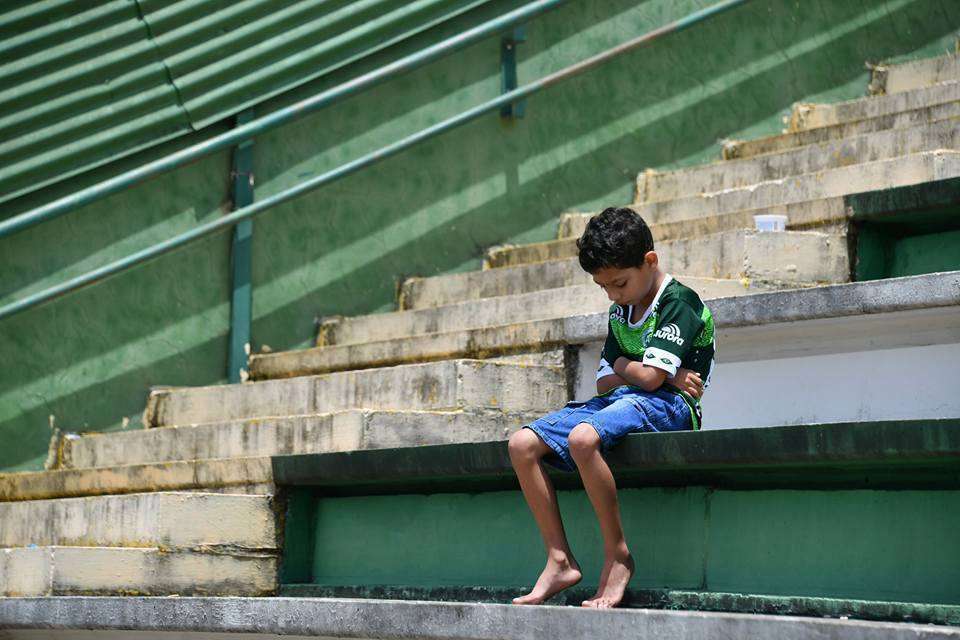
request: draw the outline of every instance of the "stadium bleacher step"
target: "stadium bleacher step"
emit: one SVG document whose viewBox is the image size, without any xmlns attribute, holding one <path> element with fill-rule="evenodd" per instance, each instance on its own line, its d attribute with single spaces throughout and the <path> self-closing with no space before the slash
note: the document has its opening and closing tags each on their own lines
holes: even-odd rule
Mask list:
<svg viewBox="0 0 960 640">
<path fill-rule="evenodd" d="M 960 82 L 950 84 L 955 96 L 953 100 L 912 110 L 883 115 L 863 120 L 747 140 L 726 140 L 722 146 L 722 159 L 727 160 L 744 159 L 783 151 L 788 149 L 831 141 L 880 131 L 912 127 L 940 120 L 960 116 Z"/>
<path fill-rule="evenodd" d="M 466 272 L 421 278 L 409 278 L 402 284 L 399 305 L 400 310 L 426 309 L 470 301 L 484 300 L 502 296 L 525 294 L 542 290 L 582 285 L 595 286 L 591 275 L 583 271 L 577 259 L 565 259 L 556 261 L 522 265 L 516 268 Z M 684 281 L 702 296 L 715 297 L 740 294 L 748 291 L 741 283 L 715 279 L 684 276 Z"/>
<path fill-rule="evenodd" d="M 818 232 L 789 231 L 778 233 L 760 233 L 753 230 L 735 230 L 698 237 L 659 242 L 655 246 L 659 259 L 667 271 L 674 274 L 691 274 L 700 277 L 754 281 L 783 285 L 803 285 L 819 283 L 842 283 L 850 280 L 850 266 L 846 240 L 843 235 Z M 569 258 L 577 255 L 576 239 L 569 239 L 493 249 L 487 255 L 489 271 L 531 263 Z"/>
<path fill-rule="evenodd" d="M 147 493 L 141 494 L 11 502 L 0 503 L 0 585 L 5 595 L 37 595 L 114 592 L 162 595 L 182 592 L 262 595 L 275 590 L 278 546 L 276 520 L 270 497 L 197 493 Z"/>
<path fill-rule="evenodd" d="M 956 640 L 958 632 L 950 626 L 956 607 L 786 596 L 768 597 L 689 591 L 652 590 L 641 601 L 641 608 L 599 612 L 578 606 L 516 606 L 503 603 L 518 590 L 504 590 L 496 604 L 468 596 L 431 602 L 411 600 L 402 589 L 381 589 L 390 599 L 363 599 L 356 594 L 359 589 L 339 589 L 337 594 L 322 598 L 228 598 L 206 597 L 182 598 L 17 598 L 0 600 L 0 626 L 11 630 L 11 639 L 40 637 L 31 630 L 44 628 L 43 637 L 55 640 L 93 636 L 151 638 L 227 637 L 274 638 L 370 638 L 454 640 L 527 640 L 535 628 L 538 637 L 556 640 L 620 640 L 646 638 L 748 638 L 752 640 L 798 640 L 807 638 L 873 640 Z M 130 626 L 150 630 L 149 635 L 130 635 Z M 448 587 L 434 593 L 454 593 L 459 590 Z M 906 619 L 910 622 L 885 622 L 891 619 Z"/>
<path fill-rule="evenodd" d="M 960 54 L 948 54 L 939 57 L 927 58 L 895 64 L 883 64 L 873 67 L 869 88 L 872 93 L 889 95 L 947 82 L 960 80 Z"/>
<path fill-rule="evenodd" d="M 350 409 L 386 410 L 451 410 L 467 408 L 513 411 L 542 411 L 561 405 L 568 399 L 563 367 L 543 366 L 472 360 L 445 361 L 240 384 L 203 387 L 154 389 L 149 396 L 143 419 L 145 427 L 181 425 L 281 416 L 307 415 Z"/>
<path fill-rule="evenodd" d="M 833 197 L 754 209 L 739 210 L 712 215 L 650 225 L 657 251 L 661 242 L 692 238 L 729 231 L 755 229 L 754 214 L 778 214 L 787 216 L 787 230 L 814 230 L 845 234 L 850 216 L 844 197 Z M 582 235 L 589 220 L 596 213 L 567 213 L 562 215 L 558 228 L 558 239 L 578 238 Z"/>
<path fill-rule="evenodd" d="M 313 453 L 503 439 L 523 424 L 540 416 L 536 413 L 468 410 L 452 411 L 378 411 L 354 410 L 321 415 L 283 417 L 133 430 L 116 433 L 64 437 L 61 447 L 63 453 L 62 468 L 77 469 L 187 460 L 238 458 L 305 453 Z"/>
<path fill-rule="evenodd" d="M 36 546 L 25 548 L 0 549 L 0 596 L 18 596 L 35 598 L 43 596 L 114 595 L 162 596 L 203 595 L 247 597 L 273 595 L 277 589 L 277 558 L 271 554 L 241 554 L 227 555 L 188 551 L 170 552 L 157 548 L 126 548 Z"/>
<path fill-rule="evenodd" d="M 635 203 L 633 208 L 651 225 L 675 222 L 746 210 L 757 210 L 790 204 L 893 188 L 921 183 L 948 179 L 960 176 L 960 151 L 938 150 L 793 176 L 742 187 L 660 202 Z"/>
<path fill-rule="evenodd" d="M 270 456 L 259 457 L 171 461 L 164 462 L 77 469 L 58 469 L 42 471 L 0 474 L 0 502 L 88 496 L 114 495 L 157 492 L 189 492 L 258 495 L 273 495 L 276 490 L 274 483 Z"/>
<path fill-rule="evenodd" d="M 883 160 L 919 153 L 944 149 L 960 150 L 960 118 L 951 118 L 906 128 L 887 130 L 785 150 L 760 157 L 726 161 L 663 172 L 649 170 L 639 173 L 635 203 L 660 202 L 739 188 L 783 178 Z"/>
<path fill-rule="evenodd" d="M 338 316 L 322 324 L 318 335 L 317 346 L 350 345 L 467 329 L 477 329 L 607 310 L 611 302 L 600 287 L 593 282 L 589 274 L 584 273 L 585 284 L 485 298 L 480 300 L 468 300 L 437 307 L 344 318 Z M 694 280 L 691 284 L 702 297 L 710 298 L 749 291 L 738 281 L 728 282 L 708 280 Z"/>
<path fill-rule="evenodd" d="M 873 96 L 835 103 L 796 103 L 791 110 L 788 131 L 794 132 L 861 121 L 887 115 L 916 110 L 956 100 L 958 89 L 957 82 L 946 82 L 940 84 L 882 96 Z"/>
</svg>

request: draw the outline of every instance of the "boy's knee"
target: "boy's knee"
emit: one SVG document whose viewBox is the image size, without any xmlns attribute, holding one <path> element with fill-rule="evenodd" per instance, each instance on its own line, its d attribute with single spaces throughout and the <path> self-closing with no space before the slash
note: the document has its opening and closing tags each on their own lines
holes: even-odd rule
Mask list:
<svg viewBox="0 0 960 640">
<path fill-rule="evenodd" d="M 539 436 L 530 429 L 522 428 L 510 436 L 508 443 L 508 451 L 512 459 L 532 457 L 537 457 L 540 441 Z"/>
<path fill-rule="evenodd" d="M 568 437 L 568 442 L 571 456 L 575 459 L 591 455 L 600 448 L 601 441 L 599 435 L 594 427 L 587 423 L 580 423 L 570 433 Z"/>
</svg>

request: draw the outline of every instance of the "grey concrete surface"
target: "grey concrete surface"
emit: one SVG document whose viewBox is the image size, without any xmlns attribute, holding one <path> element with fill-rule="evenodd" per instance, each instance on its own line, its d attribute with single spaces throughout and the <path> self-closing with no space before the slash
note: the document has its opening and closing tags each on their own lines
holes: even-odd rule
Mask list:
<svg viewBox="0 0 960 640">
<path fill-rule="evenodd" d="M 145 427 L 156 427 L 282 416 L 307 415 L 351 409 L 384 410 L 452 410 L 465 408 L 534 411 L 545 410 L 567 401 L 563 368 L 468 360 L 450 360 L 440 362 L 361 370 L 230 385 L 204 387 L 159 389 L 151 392 L 143 419 Z"/>
<path fill-rule="evenodd" d="M 171 492 L 11 502 L 0 503 L 0 547 L 25 547 L 32 544 L 40 546 L 155 547 L 166 549 L 209 549 L 224 548 L 258 550 L 277 549 L 277 536 L 271 498 L 264 496 L 253 496 Z"/>
<path fill-rule="evenodd" d="M 656 252 L 665 269 L 679 277 L 690 276 L 723 280 L 757 282 L 777 286 L 825 283 L 840 283 L 849 281 L 851 268 L 846 239 L 843 235 L 819 232 L 790 231 L 777 233 L 759 233 L 754 230 L 740 229 L 655 243 Z M 576 242 L 573 238 L 518 246 L 492 249 L 487 255 L 490 277 L 497 277 L 494 272 L 500 269 L 531 263 L 573 258 L 577 252 Z"/>
<path fill-rule="evenodd" d="M 823 127 L 748 140 L 728 140 L 722 144 L 722 157 L 726 160 L 753 157 L 810 144 L 816 144 L 877 131 L 909 127 L 947 118 L 960 117 L 960 83 L 955 83 L 952 87 L 957 95 L 956 100 L 888 114 L 862 120 Z"/>
<path fill-rule="evenodd" d="M 960 91 L 960 82 L 949 82 L 888 95 L 861 98 L 843 102 L 827 104 L 809 103 L 796 103 L 792 109 L 789 126 L 789 131 L 798 131 L 853 122 L 895 113 L 919 109 L 956 100 Z"/>
<path fill-rule="evenodd" d="M 346 411 L 328 414 L 258 419 L 135 430 L 66 438 L 63 446 L 65 467 L 77 469 L 184 460 L 237 458 L 306 453 L 316 453 L 426 444 L 477 441 L 501 438 L 504 433 L 533 419 L 537 414 L 490 411 Z"/>
<path fill-rule="evenodd" d="M 273 553 L 216 553 L 185 551 L 168 552 L 157 548 L 39 547 L 0 550 L 0 596 L 83 595 L 87 594 L 202 595 L 260 596 L 276 594 L 278 557 Z"/>
<path fill-rule="evenodd" d="M 912 310 L 934 310 L 938 316 L 950 316 L 960 304 L 960 272 L 945 273 L 804 289 L 757 293 L 709 300 L 721 337 L 721 351 L 726 361 L 738 352 L 727 338 L 733 331 L 737 331 L 737 343 L 744 341 L 754 343 L 753 351 L 769 351 L 773 345 L 761 336 L 769 333 L 767 326 L 776 325 L 777 341 L 788 343 L 798 335 L 817 332 L 803 327 L 814 322 L 861 315 L 865 317 L 903 313 Z M 475 357 L 528 349 L 582 345 L 604 340 L 607 327 L 607 314 L 603 312 L 581 314 L 572 309 L 566 317 L 493 327 L 411 337 L 402 341 L 392 340 L 345 347 L 325 347 L 287 353 L 284 365 L 292 371 L 334 370 L 339 367 L 359 367 L 388 358 L 410 362 L 436 358 Z M 940 337 L 922 335 L 914 328 L 911 332 L 935 345 Z M 925 321 L 936 328 L 943 323 L 929 318 Z M 852 342 L 851 335 L 837 333 Z M 881 324 L 890 324 L 883 320 L 876 320 Z"/>
<path fill-rule="evenodd" d="M 699 195 L 660 202 L 636 203 L 633 207 L 650 225 L 693 219 L 730 212 L 766 208 L 807 201 L 867 192 L 952 178 L 960 176 L 960 151 L 942 150 L 921 153 L 787 177 L 742 187 L 703 193 Z"/>
<path fill-rule="evenodd" d="M 891 129 L 808 145 L 772 153 L 760 157 L 730 160 L 663 172 L 647 171 L 640 174 L 637 183 L 636 202 L 660 202 L 743 187 L 768 181 L 858 164 L 890 159 L 895 157 L 941 149 L 960 149 L 960 119 L 949 118 L 941 121 L 896 129 Z"/>
<path fill-rule="evenodd" d="M 688 640 L 708 638 L 792 640 L 815 638 L 822 640 L 919 640 L 960 637 L 960 629 L 938 626 L 781 616 L 635 609 L 593 610 L 569 607 L 375 600 L 291 598 L 76 598 L 2 599 L 0 605 L 0 638 L 35 638 L 18 630 L 41 630 L 50 637 L 69 638 L 72 629 L 121 632 L 130 630 L 174 634 L 197 634 L 179 637 L 209 637 L 215 633 L 274 635 L 301 637 L 404 639 L 423 638 L 477 640 L 617 638 Z"/>
<path fill-rule="evenodd" d="M 960 80 L 960 54 L 955 53 L 942 56 L 911 61 L 897 64 L 879 65 L 873 68 L 871 82 L 869 87 L 871 92 L 881 94 L 895 94 L 941 83 Z"/>
</svg>

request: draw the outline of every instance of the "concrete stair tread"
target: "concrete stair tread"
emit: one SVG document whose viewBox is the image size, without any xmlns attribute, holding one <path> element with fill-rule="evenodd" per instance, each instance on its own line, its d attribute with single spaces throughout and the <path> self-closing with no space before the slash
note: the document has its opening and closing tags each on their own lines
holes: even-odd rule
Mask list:
<svg viewBox="0 0 960 640">
<path fill-rule="evenodd" d="M 799 175 L 941 149 L 960 149 L 960 115 L 933 122 L 863 134 L 837 140 L 830 140 L 770 153 L 760 157 L 734 159 L 663 172 L 648 170 L 638 176 L 635 202 L 659 202 L 721 191 Z"/>
<path fill-rule="evenodd" d="M 725 160 L 729 160 L 759 157 L 780 152 L 788 149 L 823 143 L 880 131 L 908 128 L 953 117 L 960 115 L 960 83 L 954 83 L 950 88 L 955 89 L 956 99 L 914 109 L 887 114 L 852 122 L 847 122 L 810 129 L 746 140 L 728 140 L 723 143 L 721 157 Z"/>
<path fill-rule="evenodd" d="M 960 150 L 937 150 L 792 176 L 749 185 L 660 202 L 636 203 L 632 206 L 651 225 L 668 223 L 693 218 L 773 207 L 941 180 L 960 176 Z"/>
<path fill-rule="evenodd" d="M 219 548 L 232 550 L 263 551 L 275 550 L 277 546 L 274 516 L 269 496 L 188 492 L 154 492 L 135 494 L 36 500 L 0 503 L 0 547 L 25 547 L 31 544 L 42 546 L 154 547 L 173 550 L 211 550 Z"/>
<path fill-rule="evenodd" d="M 714 313 L 725 360 L 735 360 L 739 344 L 748 341 L 753 327 L 788 324 L 797 328 L 805 321 L 814 321 L 866 314 L 883 314 L 895 311 L 947 309 L 946 314 L 960 302 L 957 286 L 957 272 L 815 287 L 793 290 L 758 292 L 748 296 L 736 295 L 710 300 L 709 305 Z M 566 317 L 534 321 L 499 327 L 457 331 L 361 345 L 329 346 L 254 357 L 251 362 L 252 375 L 260 376 L 301 374 L 366 366 L 390 358 L 399 361 L 456 355 L 470 357 L 482 352 L 487 354 L 507 352 L 511 350 L 574 346 L 602 341 L 606 334 L 607 311 L 585 314 L 572 312 Z M 799 351 L 788 355 L 798 355 L 810 347 L 809 336 L 802 339 L 799 335 L 784 340 L 784 345 L 794 345 Z M 838 338 L 852 344 L 854 337 L 838 332 Z M 744 333 L 744 337 L 731 339 L 730 331 Z M 823 342 L 824 348 L 836 348 Z M 524 268 L 512 267 L 503 271 Z"/>
<path fill-rule="evenodd" d="M 386 410 L 449 410 L 465 408 L 536 411 L 561 404 L 567 399 L 563 367 L 464 359 L 415 364 L 270 380 L 240 384 L 203 387 L 158 389 L 151 392 L 143 418 L 144 426 L 153 427 L 172 425 L 328 413 L 349 409 Z"/>
<path fill-rule="evenodd" d="M 957 99 L 958 82 L 952 81 L 887 95 L 864 97 L 836 103 L 796 103 L 792 109 L 789 124 L 789 131 L 793 132 L 859 121 L 897 113 L 920 109 L 947 102 Z"/>
<path fill-rule="evenodd" d="M 590 275 L 584 272 L 581 284 L 555 288 L 546 288 L 509 295 L 457 302 L 435 307 L 333 319 L 321 326 L 316 346 L 343 346 L 376 342 L 394 338 L 409 338 L 466 329 L 477 329 L 566 316 L 572 311 L 583 313 L 606 310 L 610 303 L 605 293 L 594 283 Z M 709 279 L 694 279 L 691 284 L 703 296 L 709 298 L 750 292 L 741 282 Z M 268 358 L 276 354 L 254 355 L 253 359 Z"/>
<path fill-rule="evenodd" d="M 654 245 L 667 272 L 692 274 L 696 276 L 784 284 L 812 284 L 820 282 L 845 282 L 849 280 L 849 264 L 844 236 L 820 232 L 792 231 L 777 233 L 759 233 L 754 230 L 740 229 L 690 238 L 659 242 Z M 489 271 L 526 264 L 574 257 L 577 252 L 576 239 L 571 238 L 517 246 L 491 249 L 487 257 Z"/>
<path fill-rule="evenodd" d="M 800 617 L 801 598 L 775 598 L 780 607 L 771 606 L 771 612 L 797 615 L 775 615 L 663 609 L 619 609 L 601 614 L 578 606 L 520 607 L 508 604 L 369 599 L 333 595 L 329 597 L 261 598 L 234 599 L 209 597 L 181 598 L 81 597 L 11 598 L 0 601 L 0 623 L 16 639 L 16 629 L 46 629 L 50 638 L 66 638 L 76 631 L 124 632 L 149 631 L 158 634 L 256 634 L 343 638 L 387 637 L 400 639 L 430 637 L 440 640 L 468 637 L 478 640 L 511 640 L 529 637 L 529 629 L 556 640 L 570 640 L 586 637 L 605 639 L 669 637 L 747 637 L 767 640 L 793 640 L 810 637 L 855 637 L 864 640 L 882 640 L 959 638 L 960 630 L 942 626 L 817 617 Z M 825 605 L 834 604 L 837 611 L 870 611 L 870 602 L 812 602 L 814 615 L 826 615 Z M 936 606 L 914 605 L 913 609 L 924 613 Z M 923 622 L 943 619 L 934 613 L 932 618 L 922 617 Z"/>
<path fill-rule="evenodd" d="M 869 90 L 873 93 L 890 95 L 933 85 L 960 80 L 960 54 L 953 53 L 937 57 L 927 58 L 892 64 L 883 64 L 875 66 L 872 70 L 871 79 Z"/>
<path fill-rule="evenodd" d="M 77 436 L 73 434 L 62 435 L 60 469 L 114 468 L 120 466 L 177 461 L 222 459 L 395 447 L 502 439 L 524 424 L 538 417 L 540 413 L 491 410 L 428 411 L 383 411 L 350 410 L 323 414 L 274 418 L 264 418 L 163 427 Z M 265 480 L 258 475 L 252 482 L 261 483 Z"/>
<path fill-rule="evenodd" d="M 134 594 L 150 596 L 193 595 L 265 596 L 274 594 L 277 589 L 277 556 L 272 553 L 222 554 L 194 551 L 170 551 L 155 547 L 130 548 L 112 547 L 90 547 L 35 546 L 27 548 L 0 549 L 0 596 L 25 596 L 29 597 Z"/>
</svg>

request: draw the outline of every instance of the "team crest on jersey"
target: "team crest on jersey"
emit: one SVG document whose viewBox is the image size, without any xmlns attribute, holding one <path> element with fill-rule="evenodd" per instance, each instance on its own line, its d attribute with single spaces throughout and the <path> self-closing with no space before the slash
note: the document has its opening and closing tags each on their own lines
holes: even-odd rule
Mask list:
<svg viewBox="0 0 960 640">
<path fill-rule="evenodd" d="M 679 328 L 676 324 L 670 323 L 660 328 L 654 333 L 654 337 L 666 340 L 674 343 L 681 347 L 684 343 L 684 338 L 681 337 Z"/>
</svg>

